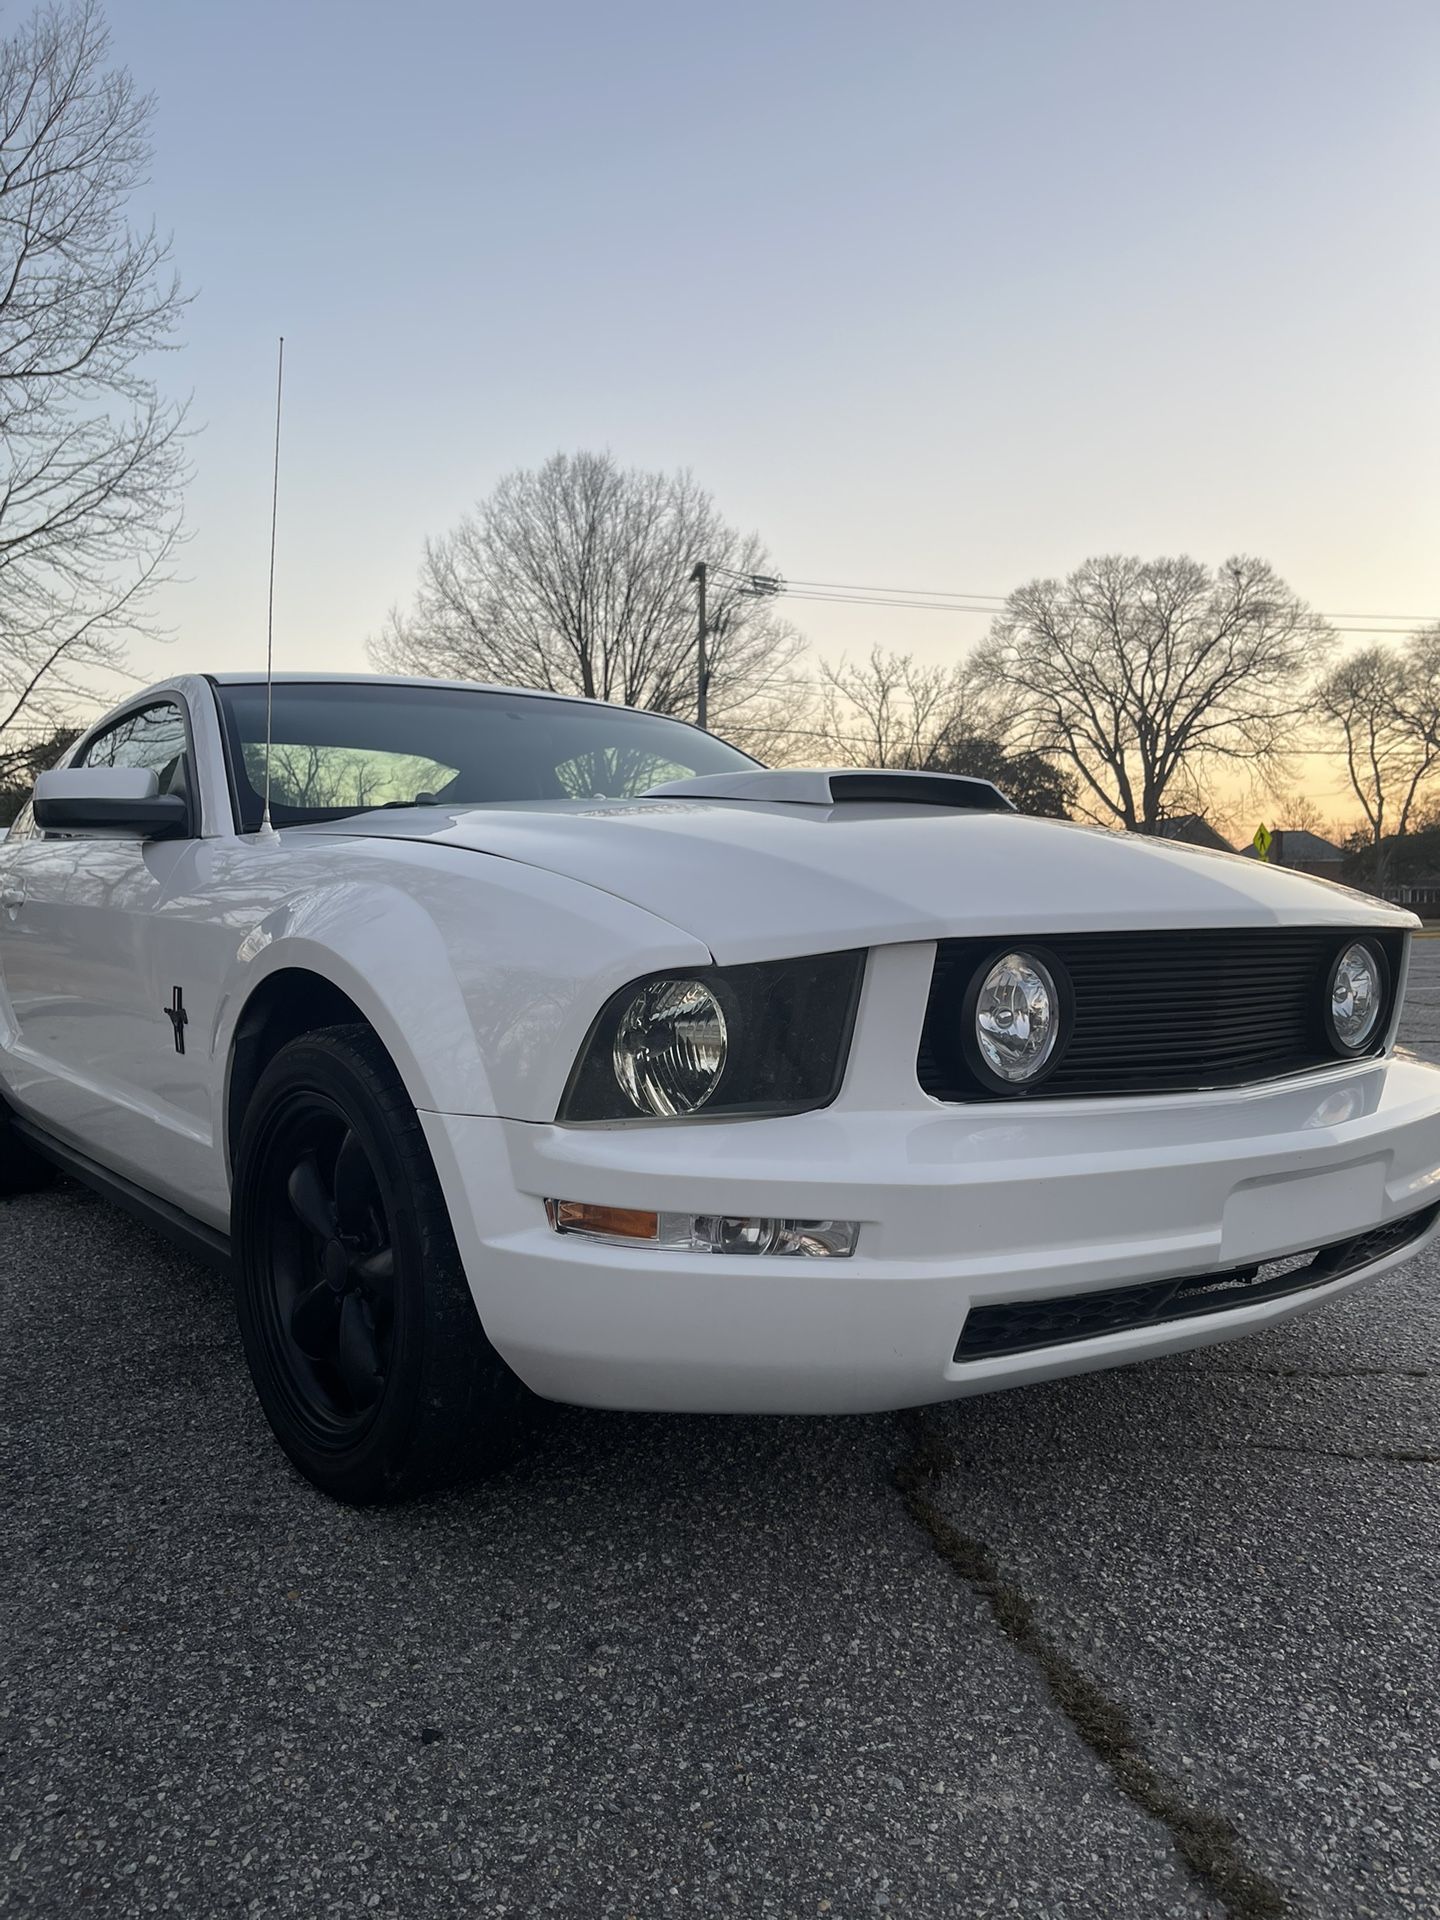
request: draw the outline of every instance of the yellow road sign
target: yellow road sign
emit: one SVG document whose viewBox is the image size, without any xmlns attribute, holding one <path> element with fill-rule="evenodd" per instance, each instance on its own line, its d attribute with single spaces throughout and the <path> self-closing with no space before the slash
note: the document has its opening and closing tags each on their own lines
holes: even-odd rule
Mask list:
<svg viewBox="0 0 1440 1920">
<path fill-rule="evenodd" d="M 1262 822 L 1257 828 L 1252 844 L 1260 861 L 1268 861 L 1269 853 L 1273 843 L 1273 835 Z"/>
</svg>

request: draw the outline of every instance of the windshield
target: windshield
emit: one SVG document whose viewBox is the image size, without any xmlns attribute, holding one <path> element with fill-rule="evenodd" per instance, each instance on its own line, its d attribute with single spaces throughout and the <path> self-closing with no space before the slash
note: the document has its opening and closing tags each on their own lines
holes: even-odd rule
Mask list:
<svg viewBox="0 0 1440 1920">
<path fill-rule="evenodd" d="M 639 795 L 658 784 L 695 775 L 742 770 L 755 764 L 749 756 L 684 722 L 616 707 L 541 696 L 433 686 L 279 681 L 274 685 L 271 766 L 271 814 L 276 825 L 320 822 L 386 806 L 609 799 Z M 217 686 L 240 825 L 245 832 L 259 827 L 264 785 L 266 690 L 263 682 Z"/>
</svg>

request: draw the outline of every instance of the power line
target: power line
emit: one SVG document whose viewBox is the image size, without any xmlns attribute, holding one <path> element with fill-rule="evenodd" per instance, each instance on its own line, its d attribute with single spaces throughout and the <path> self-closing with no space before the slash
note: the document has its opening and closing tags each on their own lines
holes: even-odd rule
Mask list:
<svg viewBox="0 0 1440 1920">
<path fill-rule="evenodd" d="M 811 580 L 792 580 L 787 582 L 788 587 L 909 596 L 938 600 L 992 601 L 1002 606 L 1007 596 L 960 590 L 861 585 Z"/>
<path fill-rule="evenodd" d="M 776 581 L 774 590 L 788 597 L 806 599 L 864 596 L 878 604 L 890 604 L 893 598 L 907 604 L 921 602 L 937 604 L 964 601 L 994 603 L 983 607 L 977 606 L 969 610 L 994 612 L 1004 606 L 1005 596 L 946 590 L 877 586 L 796 579 L 780 576 L 768 576 Z M 734 569 L 716 567 L 711 570 L 739 583 L 747 582 L 757 577 Z"/>
<path fill-rule="evenodd" d="M 824 602 L 840 604 L 901 607 L 917 610 L 933 610 L 954 613 L 973 613 L 993 618 L 1002 610 L 996 607 L 972 605 L 968 606 L 943 602 L 869 595 L 825 592 L 794 591 L 787 587 L 783 592 L 784 598 L 807 602 Z"/>
<path fill-rule="evenodd" d="M 892 608 L 903 610 L 940 611 L 952 614 L 976 614 L 993 619 L 1000 610 L 992 607 L 957 605 L 951 603 L 856 594 L 793 592 L 786 588 L 783 597 L 800 602 Z M 1400 626 L 1337 626 L 1335 631 L 1350 636 L 1371 635 L 1403 638 L 1409 628 Z M 1335 616 L 1320 615 L 1328 622 L 1333 622 Z M 1387 619 L 1392 617 L 1382 615 L 1371 618 Z M 1427 624 L 1417 621 L 1409 624 Z"/>
<path fill-rule="evenodd" d="M 777 577 L 779 593 L 789 598 L 808 601 L 902 607 L 909 606 L 924 610 L 993 613 L 1004 608 L 1009 596 L 985 593 L 979 591 L 901 587 Z M 1320 614 L 1326 621 L 1391 622 L 1408 626 L 1440 623 L 1440 615 L 1349 611 L 1344 613 Z M 1391 629 L 1382 625 L 1361 625 L 1339 629 L 1349 634 L 1384 634 Z M 731 579 L 744 581 L 753 577 L 733 569 L 717 567 L 712 570 Z"/>
<path fill-rule="evenodd" d="M 1350 613 L 1338 613 L 1322 616 L 1332 620 L 1361 619 L 1379 619 L 1428 624 L 1436 623 L 1436 615 L 1354 613 Z"/>
</svg>

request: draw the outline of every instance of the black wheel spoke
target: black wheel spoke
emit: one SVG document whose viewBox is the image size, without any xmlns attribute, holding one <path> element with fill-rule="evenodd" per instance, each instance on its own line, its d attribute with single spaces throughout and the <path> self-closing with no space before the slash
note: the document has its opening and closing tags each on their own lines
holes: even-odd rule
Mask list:
<svg viewBox="0 0 1440 1920">
<path fill-rule="evenodd" d="M 368 1305 L 360 1295 L 352 1292 L 344 1297 L 340 1310 L 336 1359 L 339 1373 L 356 1408 L 368 1408 L 379 1399 L 385 1384 L 373 1317 Z"/>
<path fill-rule="evenodd" d="M 290 1313 L 289 1326 L 291 1336 L 303 1354 L 312 1360 L 333 1362 L 338 1335 L 341 1299 L 327 1280 L 322 1279 L 298 1296 Z"/>
<path fill-rule="evenodd" d="M 363 1426 L 383 1396 L 396 1313 L 397 1261 L 381 1186 L 364 1140 L 341 1110 L 319 1099 L 300 1110 L 276 1153 L 280 1180 L 272 1236 L 272 1305 L 277 1331 L 288 1350 L 292 1389 L 322 1427 L 341 1432 Z"/>
<path fill-rule="evenodd" d="M 346 1132 L 337 1155 L 334 1174 L 335 1212 L 340 1232 L 358 1241 L 373 1237 L 375 1204 L 378 1198 L 373 1172 L 363 1146 L 353 1129 Z"/>
<path fill-rule="evenodd" d="M 393 1248 L 387 1244 L 372 1253 L 361 1256 L 355 1260 L 352 1270 L 357 1278 L 364 1283 L 366 1291 L 378 1297 L 388 1299 L 392 1293 L 395 1269 Z"/>
<path fill-rule="evenodd" d="M 308 1153 L 291 1171 L 287 1183 L 287 1194 L 294 1213 L 307 1230 L 323 1241 L 333 1237 L 337 1229 L 335 1208 L 320 1176 L 314 1154 Z"/>
</svg>

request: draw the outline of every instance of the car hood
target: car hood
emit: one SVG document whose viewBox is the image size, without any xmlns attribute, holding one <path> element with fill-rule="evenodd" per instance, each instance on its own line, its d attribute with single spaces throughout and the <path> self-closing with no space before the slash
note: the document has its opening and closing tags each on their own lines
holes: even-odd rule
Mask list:
<svg viewBox="0 0 1440 1920">
<path fill-rule="evenodd" d="M 720 963 L 951 936 L 1015 936 L 1095 930 L 1308 924 L 1415 926 L 1414 916 L 1365 895 L 1241 857 L 1010 812 L 959 811 L 913 804 L 818 805 L 658 796 L 630 801 L 514 803 L 464 808 L 424 807 L 361 815 L 294 833 L 431 843 L 525 863 L 616 895 L 700 938 Z"/>
</svg>

